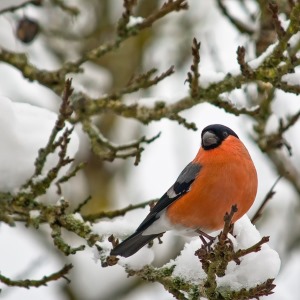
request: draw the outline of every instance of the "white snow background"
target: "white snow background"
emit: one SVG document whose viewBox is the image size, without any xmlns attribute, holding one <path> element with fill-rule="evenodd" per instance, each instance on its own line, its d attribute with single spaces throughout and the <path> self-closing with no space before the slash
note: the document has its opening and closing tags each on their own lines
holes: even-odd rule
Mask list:
<svg viewBox="0 0 300 300">
<path fill-rule="evenodd" d="M 33 171 L 31 167 L 36 149 L 40 148 L 47 140 L 46 135 L 50 132 L 55 116 L 51 111 L 57 112 L 59 99 L 47 89 L 23 79 L 19 72 L 5 64 L 0 64 L 0 132 L 0 181 L 0 185 L 3 189 L 12 190 L 22 183 L 26 175 Z M 219 285 L 225 285 L 232 281 L 245 286 L 253 284 L 255 280 L 262 280 L 269 276 L 276 276 L 279 266 L 279 260 L 275 250 L 281 255 L 282 265 L 276 284 L 275 294 L 267 298 L 271 300 L 297 300 L 299 295 L 300 261 L 299 246 L 293 253 L 287 252 L 287 246 L 291 236 L 297 231 L 296 216 L 299 210 L 299 199 L 294 190 L 282 179 L 276 188 L 276 194 L 266 210 L 269 219 L 259 226 L 260 235 L 271 235 L 270 242 L 255 259 L 259 260 L 255 267 L 257 277 L 253 278 L 251 263 L 245 263 L 245 269 L 241 271 L 233 266 L 231 272 L 219 281 Z M 200 132 L 189 131 L 171 121 L 165 120 L 158 123 L 153 123 L 144 128 L 146 136 L 151 136 L 162 130 L 162 137 L 148 146 L 142 156 L 142 163 L 136 168 L 129 160 L 130 170 L 126 183 L 121 183 L 117 176 L 115 182 L 117 206 L 120 207 L 158 197 L 164 193 L 172 184 L 183 167 L 194 157 L 200 142 Z M 246 38 L 237 34 L 230 23 L 218 12 L 214 1 L 191 0 L 188 13 L 194 25 L 194 35 L 202 42 L 200 71 L 203 75 L 200 79 L 202 85 L 218 80 L 227 72 L 238 73 L 239 67 L 236 61 L 236 48 L 245 44 Z M 55 254 L 51 254 L 35 237 L 35 229 L 25 229 L 21 224 L 12 229 L 3 223 L 0 227 L 0 271 L 5 275 L 14 278 L 23 277 L 38 278 L 56 271 L 64 264 Z M 246 117 L 236 117 L 207 104 L 202 104 L 181 114 L 188 119 L 196 123 L 199 130 L 210 123 L 221 123 L 229 126 L 238 134 L 249 150 L 257 168 L 259 179 L 259 189 L 256 202 L 250 211 L 249 216 L 253 215 L 264 196 L 275 181 L 277 176 L 265 156 L 257 150 L 247 133 L 251 131 L 252 122 Z M 80 298 L 90 300 L 101 294 L 104 300 L 109 293 L 109 289 L 117 285 L 119 289 L 133 282 L 133 278 L 127 279 L 122 267 L 103 268 L 93 260 L 93 249 L 89 249 L 68 259 L 76 266 L 72 271 L 72 284 Z M 174 36 L 181 37 L 183 43 L 190 47 L 191 39 L 186 39 L 179 25 L 180 13 L 168 17 L 161 33 L 161 39 L 150 47 L 145 62 L 145 69 L 158 65 L 161 71 L 173 64 L 177 50 L 172 40 Z M 26 52 L 31 62 L 42 68 L 54 69 L 60 66 L 47 50 L 44 41 L 40 38 L 28 46 L 21 45 L 14 37 L 12 19 L 0 15 L 0 45 L 15 51 Z M 3 288 L 1 298 L 6 300 L 23 299 L 65 300 L 60 292 L 60 283 L 56 282 L 37 289 Z M 153 88 L 149 96 L 171 102 L 187 94 L 188 86 L 183 84 L 190 62 L 182 70 Z M 278 119 L 299 110 L 300 104 L 298 97 L 278 91 L 273 106 L 274 116 L 267 129 L 273 131 L 278 123 Z M 167 257 L 174 236 L 172 232 L 164 235 L 164 244 L 153 246 L 154 250 L 145 248 L 132 259 L 132 264 L 138 267 L 160 257 Z M 91 64 L 85 64 L 85 75 L 75 75 L 74 83 L 76 90 L 89 90 L 87 78 L 94 78 L 97 73 L 99 87 L 92 92 L 101 94 L 101 84 L 109 84 L 110 79 L 106 71 Z M 132 232 L 148 212 L 147 208 L 135 211 L 113 221 L 115 233 L 124 237 Z M 122 300 L 174 299 L 159 284 L 147 285 L 124 296 Z M 244 217 L 235 228 L 241 232 L 240 240 L 236 241 L 237 245 L 248 246 L 258 239 L 259 234 Z M 291 144 L 295 154 L 291 159 L 298 168 L 300 156 L 299 123 L 286 133 L 286 138 Z M 186 256 L 197 248 L 196 240 L 188 241 L 180 255 L 175 261 L 182 266 L 190 263 Z M 87 191 L 84 179 L 80 178 L 70 189 L 71 197 L 80 199 L 78 192 Z M 223 95 L 237 105 L 245 105 L 244 94 L 240 91 L 234 91 L 228 95 Z M 201 271 L 193 265 L 186 270 L 178 266 L 176 273 L 201 277 Z M 22 135 L 23 125 L 29 132 L 38 130 L 38 137 L 31 136 L 30 146 Z M 9 97 L 12 101 L 29 103 L 46 109 L 39 110 L 39 114 L 34 113 L 29 119 L 24 118 L 38 109 L 26 104 L 11 104 L 4 96 Z M 112 224 L 108 221 L 94 226 L 95 231 L 107 233 L 106 228 L 112 231 Z M 219 52 L 218 63 L 208 46 L 207 39 L 213 39 Z M 24 174 L 16 175 L 16 161 L 23 166 Z M 130 127 L 133 121 L 122 119 L 120 128 Z M 27 8 L 26 15 L 39 17 L 36 10 Z M 235 1 L 231 1 L 231 8 L 243 15 Z M 77 148 L 76 136 L 70 151 L 74 154 Z M 18 1 L 2 1 L 1 6 L 10 5 Z M 140 101 L 138 92 L 129 100 Z M 299 81 L 299 74 L 296 73 L 289 79 Z M 85 142 L 80 135 L 81 147 L 86 148 Z M 245 240 L 241 233 L 245 230 L 249 239 Z M 22 146 L 9 148 L 15 142 Z M 151 104 L 151 99 L 143 99 L 143 102 Z M 5 176 L 4 167 L 12 176 Z M 14 130 L 13 134 L 7 135 L 8 130 Z M 18 114 L 22 107 L 26 113 Z M 30 274 L 23 274 L 30 267 Z M 249 5 L 255 7 L 253 2 L 249 0 Z M 36 129 L 35 122 L 41 127 Z M 39 118 L 44 115 L 42 123 Z M 6 117 L 12 115 L 12 120 Z"/>
</svg>

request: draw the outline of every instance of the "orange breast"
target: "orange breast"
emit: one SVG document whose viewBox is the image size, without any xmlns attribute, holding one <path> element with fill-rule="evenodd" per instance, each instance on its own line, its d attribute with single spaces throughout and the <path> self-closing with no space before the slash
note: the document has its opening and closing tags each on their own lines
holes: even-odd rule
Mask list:
<svg viewBox="0 0 300 300">
<path fill-rule="evenodd" d="M 202 165 L 201 170 L 197 178 L 193 183 L 189 192 L 169 206 L 166 213 L 168 218 L 171 223 L 181 226 L 209 231 L 217 230 L 222 228 L 224 223 L 223 219 L 226 212 L 230 212 L 232 205 L 237 204 L 238 210 L 233 219 L 234 222 L 244 215 L 249 209 L 254 202 L 257 191 L 257 174 L 253 163 L 247 150 L 240 140 L 230 135 L 220 146 L 214 149 L 206 151 L 201 148 L 193 161 Z"/>
</svg>

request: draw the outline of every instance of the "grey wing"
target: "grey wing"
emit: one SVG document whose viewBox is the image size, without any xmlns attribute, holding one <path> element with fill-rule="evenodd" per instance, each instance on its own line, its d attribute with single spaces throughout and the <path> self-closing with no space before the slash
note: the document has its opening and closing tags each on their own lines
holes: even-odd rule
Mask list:
<svg viewBox="0 0 300 300">
<path fill-rule="evenodd" d="M 140 225 L 137 229 L 136 232 L 144 231 L 147 228 L 156 220 L 160 217 L 161 212 L 168 207 L 168 206 L 190 190 L 191 186 L 195 179 L 198 175 L 202 167 L 202 165 L 192 162 L 186 166 L 180 174 L 176 181 L 164 195 L 162 196 L 145 219 Z"/>
<path fill-rule="evenodd" d="M 196 163 L 189 163 L 180 174 L 173 186 L 164 194 L 151 211 L 145 219 L 133 234 L 117 246 L 111 251 L 111 255 L 120 255 L 126 257 L 130 256 L 137 252 L 141 248 L 155 238 L 161 234 L 159 233 L 151 234 L 147 235 L 143 235 L 143 232 L 157 220 L 159 219 L 161 214 L 167 207 L 186 193 L 190 190 L 192 184 L 197 177 L 201 169 L 201 165 Z"/>
</svg>

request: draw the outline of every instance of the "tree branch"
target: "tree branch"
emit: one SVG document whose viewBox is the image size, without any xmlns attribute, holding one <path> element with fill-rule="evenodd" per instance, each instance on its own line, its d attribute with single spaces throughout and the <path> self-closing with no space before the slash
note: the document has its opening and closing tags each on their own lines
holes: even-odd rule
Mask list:
<svg viewBox="0 0 300 300">
<path fill-rule="evenodd" d="M 264 198 L 261 205 L 260 206 L 253 217 L 252 216 L 251 222 L 254 224 L 259 220 L 262 215 L 263 211 L 267 204 L 275 194 L 276 193 L 274 190 L 274 189 L 279 181 L 282 177 L 283 176 L 279 176 L 274 183 L 271 188 L 267 193 Z"/>
<path fill-rule="evenodd" d="M 123 216 L 128 212 L 136 209 L 143 208 L 154 203 L 160 199 L 152 199 L 154 200 L 150 200 L 136 204 L 135 205 L 131 204 L 126 207 L 125 208 L 112 211 L 103 212 L 95 213 L 96 214 L 83 215 L 83 219 L 86 221 L 94 222 L 100 219 L 105 218 L 112 219 L 116 217 Z"/>
<path fill-rule="evenodd" d="M 73 267 L 73 265 L 71 264 L 67 264 L 69 265 L 66 265 L 60 270 L 59 271 L 47 276 L 45 276 L 41 279 L 37 280 L 28 279 L 22 280 L 13 280 L 1 274 L 0 275 L 0 281 L 8 286 L 12 286 L 26 288 L 28 289 L 32 287 L 36 287 L 37 288 L 41 286 L 47 286 L 47 283 L 58 280 L 62 278 L 63 278 L 69 282 L 71 281 L 66 277 L 66 276 Z"/>
</svg>

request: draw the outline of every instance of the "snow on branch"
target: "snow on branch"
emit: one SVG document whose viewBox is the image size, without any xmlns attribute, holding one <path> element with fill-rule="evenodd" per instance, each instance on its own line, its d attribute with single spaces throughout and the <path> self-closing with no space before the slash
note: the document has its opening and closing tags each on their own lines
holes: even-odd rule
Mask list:
<svg viewBox="0 0 300 300">
<path fill-rule="evenodd" d="M 160 283 L 177 299 L 199 299 L 200 296 L 210 300 L 231 299 L 253 299 L 272 294 L 275 286 L 274 279 L 279 271 L 280 265 L 280 260 L 277 253 L 266 244 L 269 240 L 269 237 L 262 237 L 251 223 L 249 219 L 245 216 L 234 225 L 231 223 L 232 217 L 237 210 L 234 206 L 231 212 L 224 217 L 224 228 L 217 236 L 212 244 L 203 242 L 199 238 L 187 243 L 179 256 L 160 268 L 156 268 L 147 264 L 144 252 L 144 266 L 138 267 L 137 260 L 141 260 L 142 257 L 117 260 L 105 260 L 113 265 L 117 263 L 123 266 L 129 276 L 137 276 L 144 280 L 152 282 L 155 281 Z M 114 240 L 110 238 L 110 241 L 114 244 Z"/>
<path fill-rule="evenodd" d="M 268 44 L 262 54 L 255 59 L 248 59 L 246 47 L 240 46 L 237 50 L 238 70 L 229 70 L 225 73 L 209 76 L 199 68 L 200 58 L 200 42 L 195 37 L 192 42 L 192 64 L 187 76 L 190 90 L 187 95 L 170 103 L 165 99 L 159 99 L 152 105 L 143 105 L 141 101 L 125 102 L 133 93 L 156 86 L 176 72 L 173 65 L 155 76 L 158 68 L 154 66 L 144 73 L 132 76 L 125 85 L 111 92 L 98 96 L 93 96 L 86 92 L 73 91 L 70 75 L 84 72 L 83 63 L 96 62 L 117 50 L 131 38 L 135 38 L 156 25 L 158 21 L 175 12 L 188 10 L 188 0 L 169 0 L 157 9 L 143 17 L 136 15 L 137 0 L 123 0 L 123 12 L 116 25 L 116 32 L 111 39 L 97 43 L 83 52 L 73 61 L 64 61 L 59 69 L 48 71 L 35 66 L 27 54 L 0 48 L 0 61 L 18 69 L 25 79 L 39 83 L 61 97 L 62 102 L 58 115 L 27 105 L 17 104 L 3 97 L 1 104 L 3 116 L 1 121 L 8 134 L 2 142 L 12 152 L 11 157 L 23 157 L 20 167 L 25 175 L 16 174 L 14 166 L 0 157 L 4 176 L 14 178 L 9 182 L 3 177 L 0 183 L 0 220 L 13 227 L 18 221 L 37 229 L 43 224 L 47 226 L 54 246 L 66 256 L 73 255 L 89 246 L 98 249 L 104 266 L 118 264 L 124 267 L 129 276 L 137 276 L 147 281 L 161 283 L 176 299 L 197 299 L 202 296 L 212 299 L 251 299 L 271 294 L 274 288 L 273 280 L 277 275 L 280 263 L 277 253 L 267 245 L 268 237 L 262 237 L 246 217 L 233 226 L 231 220 L 234 210 L 226 216 L 223 231 L 219 233 L 213 244 L 204 244 L 198 239 L 186 244 L 179 256 L 159 269 L 150 265 L 153 258 L 152 249 L 146 249 L 150 254 L 137 263 L 122 259 L 107 262 L 107 252 L 117 241 L 118 234 L 109 231 L 98 233 L 94 230 L 97 226 L 105 228 L 104 223 L 151 204 L 152 200 L 114 210 L 110 210 L 81 215 L 81 209 L 92 197 L 86 198 L 77 208 L 72 211 L 61 187 L 83 167 L 83 163 L 71 167 L 78 148 L 78 138 L 73 128 L 76 124 L 81 124 L 91 143 L 91 148 L 101 161 L 134 157 L 137 165 L 145 147 L 159 138 L 160 133 L 150 138 L 143 136 L 135 140 L 120 144 L 112 142 L 93 122 L 94 117 L 104 116 L 108 113 L 135 120 L 145 125 L 165 119 L 175 121 L 188 129 L 197 130 L 196 125 L 183 117 L 181 113 L 203 103 L 208 103 L 236 116 L 245 115 L 253 121 L 257 146 L 268 156 L 279 173 L 287 179 L 300 192 L 299 171 L 284 155 L 274 151 L 283 147 L 291 155 L 292 149 L 284 134 L 299 121 L 300 112 L 296 111 L 280 119 L 277 129 L 267 133 L 266 126 L 272 114 L 272 105 L 276 91 L 300 95 L 299 72 L 300 60 L 299 55 L 300 3 L 291 1 L 286 24 L 281 23 L 279 7 L 273 2 L 267 4 L 262 1 L 256 5 L 268 5 L 268 12 L 261 15 L 259 35 L 263 30 L 264 18 L 270 18 L 274 26 L 275 40 Z M 30 144 L 22 137 L 22 126 L 17 127 L 14 117 L 23 118 L 15 112 L 21 109 L 32 118 L 40 115 L 45 118 L 38 119 L 29 129 L 36 129 L 42 138 Z M 11 286 L 27 287 L 44 285 L 53 280 L 65 277 L 72 266 L 68 265 L 61 270 L 39 280 L 13 280 L 0 274 L 0 281 Z M 239 32 L 248 34 L 249 39 L 256 30 L 233 16 L 222 0 L 216 1 L 223 14 Z M 228 100 L 233 91 L 247 88 L 254 84 L 257 89 L 257 96 L 252 96 L 248 105 L 239 106 Z M 54 184 L 57 188 L 56 194 L 60 200 L 55 204 L 45 204 L 39 198 L 45 195 Z M 43 6 L 42 1 L 29 1 L 1 10 L 0 14 L 11 13 L 28 6 L 36 5 Z M 62 0 L 50 0 L 52 4 L 72 15 L 81 13 L 77 8 L 67 6 Z M 81 245 L 74 246 L 65 239 L 66 230 L 80 237 Z M 273 187 L 265 198 L 264 205 L 274 194 Z M 16 139 L 21 146 L 17 148 L 13 143 Z M 262 213 L 260 209 L 255 219 Z M 118 221 L 123 225 L 124 219 Z"/>
<path fill-rule="evenodd" d="M 23 114 L 33 114 L 36 116 L 43 113 L 50 121 L 48 128 L 53 124 L 52 131 L 49 132 L 49 138 L 45 147 L 41 148 L 38 152 L 38 156 L 35 161 L 35 169 L 32 176 L 22 185 L 18 186 L 18 182 L 26 179 L 23 175 L 18 173 L 14 174 L 16 182 L 11 186 L 6 187 L 7 192 L 1 194 L 0 208 L 1 212 L 0 219 L 10 225 L 14 225 L 15 221 L 21 221 L 25 222 L 27 226 L 32 226 L 38 229 L 40 224 L 47 223 L 51 229 L 51 234 L 54 245 L 66 255 L 75 254 L 76 252 L 85 249 L 84 245 L 74 248 L 67 244 L 62 236 L 62 228 L 74 233 L 85 240 L 88 244 L 93 245 L 99 238 L 97 235 L 93 234 L 90 226 L 86 223 L 67 211 L 69 204 L 60 194 L 61 200 L 55 205 L 49 205 L 39 201 L 39 197 L 46 194 L 53 182 L 56 180 L 58 185 L 62 184 L 77 172 L 80 168 L 76 168 L 67 175 L 69 165 L 74 161 L 68 155 L 78 148 L 78 143 L 77 136 L 73 134 L 73 128 L 67 121 L 73 111 L 70 105 L 69 98 L 72 92 L 71 80 L 67 80 L 65 84 L 65 89 L 59 114 L 56 120 L 53 119 L 53 113 L 45 112 L 41 109 L 34 108 L 29 105 L 22 105 L 22 110 Z M 36 147 L 37 139 L 33 146 L 28 144 L 27 139 L 24 145 L 20 143 L 18 151 L 23 151 L 22 155 L 27 154 L 27 147 Z M 22 171 L 28 173 L 31 171 L 32 166 L 29 160 Z M 39 129 L 34 122 L 34 124 L 31 130 L 43 130 L 44 128 Z M 38 136 L 44 137 L 45 132 L 41 131 Z M 12 104 L 7 101 L 7 105 L 14 105 Z M 9 139 L 14 139 L 14 136 L 10 136 Z M 12 143 L 8 139 L 7 144 Z M 32 211 L 36 212 L 34 217 Z M 20 134 L 17 130 L 15 134 Z"/>
</svg>

